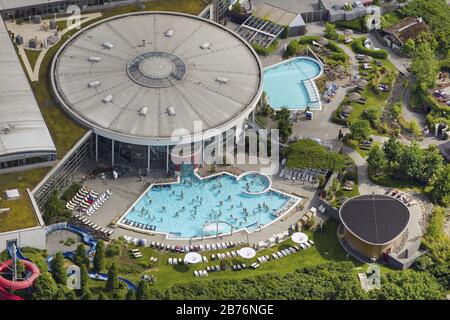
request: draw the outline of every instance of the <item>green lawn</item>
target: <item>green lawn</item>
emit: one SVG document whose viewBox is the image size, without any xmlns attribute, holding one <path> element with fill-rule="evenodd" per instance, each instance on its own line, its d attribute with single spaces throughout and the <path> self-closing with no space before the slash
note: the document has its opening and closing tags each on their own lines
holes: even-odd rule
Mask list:
<svg viewBox="0 0 450 320">
<path fill-rule="evenodd" d="M 372 182 L 379 185 L 392 188 L 406 190 L 411 190 L 420 193 L 424 193 L 424 186 L 413 181 L 411 181 L 404 179 L 397 179 L 393 177 L 390 173 L 386 172 L 384 174 L 374 177 L 373 175 L 369 175 Z"/>
<path fill-rule="evenodd" d="M 336 236 L 337 223 L 333 221 L 328 221 L 324 226 L 324 231 L 307 232 L 310 237 L 314 240 L 315 246 L 306 250 L 298 252 L 287 257 L 274 261 L 263 264 L 258 269 L 254 270 L 250 269 L 237 272 L 231 271 L 224 271 L 216 273 L 210 273 L 207 279 L 234 278 L 244 278 L 270 272 L 276 272 L 283 274 L 291 272 L 302 266 L 310 266 L 324 263 L 331 260 L 335 261 L 352 260 L 357 267 L 363 265 L 352 258 L 348 258 L 345 252 L 341 247 Z M 124 252 L 121 257 L 108 258 L 107 261 L 108 266 L 112 261 L 116 261 L 120 275 L 137 283 L 139 281 L 142 274 L 156 275 L 158 288 L 167 288 L 178 283 L 185 283 L 198 280 L 193 274 L 194 270 L 205 269 L 207 265 L 214 265 L 219 264 L 219 261 L 211 261 L 207 264 L 201 264 L 193 266 L 181 265 L 168 265 L 167 261 L 169 257 L 183 258 L 184 254 L 171 253 L 167 253 L 148 248 L 139 247 L 143 257 L 139 259 L 135 259 L 130 257 L 128 252 Z M 283 248 L 293 245 L 290 239 L 280 244 L 271 248 L 258 252 L 258 256 L 264 255 L 268 255 Z M 248 260 L 239 259 L 232 259 L 233 264 L 239 262 L 244 263 L 248 266 L 254 262 L 256 262 L 256 258 Z M 148 259 L 152 256 L 158 257 L 158 263 L 151 263 Z M 211 253 L 205 253 L 210 261 Z M 136 246 L 129 245 L 129 249 Z"/>
<path fill-rule="evenodd" d="M 34 67 L 39 56 L 41 52 L 41 50 L 36 50 L 24 49 L 25 52 L 28 60 L 32 69 L 34 69 Z"/>
<path fill-rule="evenodd" d="M 37 220 L 28 197 L 26 194 L 26 188 L 32 188 L 38 184 L 49 170 L 49 168 L 40 168 L 18 173 L 4 174 L 0 175 L 0 197 L 3 198 L 4 196 L 3 192 L 8 189 L 18 188 L 21 195 L 21 198 L 17 200 L 7 201 L 0 201 L 0 207 L 4 207 L 12 209 L 7 213 L 0 214 L 0 233 L 13 230 L 37 226 Z"/>
</svg>

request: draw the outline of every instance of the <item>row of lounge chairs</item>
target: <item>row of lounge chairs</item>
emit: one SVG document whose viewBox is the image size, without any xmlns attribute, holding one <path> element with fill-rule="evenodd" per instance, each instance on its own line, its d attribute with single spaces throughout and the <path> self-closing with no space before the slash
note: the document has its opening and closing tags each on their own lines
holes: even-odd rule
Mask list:
<svg viewBox="0 0 450 320">
<path fill-rule="evenodd" d="M 137 258 L 142 258 L 143 256 L 139 249 L 130 249 L 131 254 L 134 258 L 139 259 Z"/>
<path fill-rule="evenodd" d="M 384 194 L 386 194 L 397 199 L 409 207 L 413 205 L 417 204 L 417 203 L 412 196 L 410 196 L 396 189 L 390 189 Z"/>
<path fill-rule="evenodd" d="M 282 178 L 294 181 L 295 180 L 306 182 L 314 183 L 318 178 L 319 175 L 326 175 L 329 171 L 325 169 L 316 169 L 312 168 L 308 169 L 287 169 L 283 168 L 280 173 L 279 177 Z"/>
<path fill-rule="evenodd" d="M 229 251 L 222 253 L 212 254 L 211 256 L 211 260 L 222 260 L 227 259 L 234 258 L 238 256 L 238 254 L 237 252 L 233 250 L 234 251 Z"/>
<path fill-rule="evenodd" d="M 308 242 L 302 243 L 301 244 L 289 247 L 290 248 L 283 249 L 272 254 L 272 258 L 276 260 L 287 256 L 299 251 L 303 249 L 306 249 L 310 247 L 314 244 L 312 240 L 308 240 Z"/>
<path fill-rule="evenodd" d="M 146 239 L 142 239 L 134 238 L 130 236 L 124 236 L 124 238 L 127 243 L 136 245 L 145 246 L 147 242 L 147 240 Z"/>
<path fill-rule="evenodd" d="M 161 250 L 184 253 L 191 252 L 209 251 L 222 250 L 238 246 L 244 243 L 244 240 L 237 243 L 231 241 L 219 243 L 209 244 L 185 245 L 173 245 L 165 244 L 161 242 L 152 241 L 149 247 Z"/>
<path fill-rule="evenodd" d="M 185 264 L 189 264 L 185 262 L 184 259 L 180 258 L 168 258 L 168 264 L 170 265 Z M 208 263 L 208 260 L 206 256 L 202 256 L 202 262 L 204 263 Z"/>
<path fill-rule="evenodd" d="M 77 192 L 73 198 L 66 203 L 66 208 L 69 210 L 73 211 L 77 209 L 78 208 L 80 208 L 80 210 L 87 210 L 92 203 L 96 200 L 99 195 L 99 194 L 92 190 L 87 189 L 85 186 L 82 186 L 78 192 Z"/>
<path fill-rule="evenodd" d="M 243 270 L 247 267 L 246 266 L 245 264 L 239 264 L 241 263 L 232 265 L 232 270 L 234 271 L 238 271 Z"/>
<path fill-rule="evenodd" d="M 114 230 L 112 230 L 99 226 L 93 222 L 86 218 L 80 215 L 75 217 L 77 219 L 83 224 L 88 227 L 96 231 L 103 233 L 108 236 L 111 236 L 114 232 Z"/>
<path fill-rule="evenodd" d="M 97 198 L 94 201 L 87 209 L 82 208 L 80 211 L 85 213 L 86 215 L 90 216 L 102 206 L 109 198 L 112 194 L 108 189 L 106 192 L 102 194 Z"/>
<path fill-rule="evenodd" d="M 153 225 L 149 225 L 132 221 L 127 219 L 124 219 L 122 223 L 123 223 L 126 225 L 137 228 L 150 231 L 154 231 L 156 230 L 156 226 Z"/>
<path fill-rule="evenodd" d="M 198 270 L 200 271 L 195 271 L 193 272 L 195 277 L 206 277 L 208 276 L 208 272 L 205 270 Z"/>
</svg>

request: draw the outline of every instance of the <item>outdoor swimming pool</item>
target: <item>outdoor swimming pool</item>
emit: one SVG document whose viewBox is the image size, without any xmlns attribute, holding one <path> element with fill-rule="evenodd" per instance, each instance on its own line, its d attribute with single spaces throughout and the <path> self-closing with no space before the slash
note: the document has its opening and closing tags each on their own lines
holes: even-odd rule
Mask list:
<svg viewBox="0 0 450 320">
<path fill-rule="evenodd" d="M 275 109 L 280 109 L 283 107 L 294 110 L 303 110 L 308 106 L 313 110 L 317 110 L 321 109 L 320 97 L 314 81 L 315 78 L 322 74 L 323 70 L 321 65 L 318 61 L 308 57 L 297 57 L 264 69 L 264 78 L 263 87 L 267 95 L 271 107 Z"/>
<path fill-rule="evenodd" d="M 180 183 L 153 186 L 149 189 L 145 193 L 123 217 L 120 223 L 125 227 L 130 227 L 152 232 L 168 233 L 170 237 L 189 238 L 205 236 L 215 236 L 218 228 L 219 233 L 229 233 L 233 225 L 233 232 L 239 229 L 246 228 L 250 230 L 260 225 L 266 225 L 275 219 L 288 208 L 292 206 L 298 199 L 271 189 L 261 194 L 247 194 L 242 191 L 242 184 L 237 181 L 236 177 L 225 173 L 202 179 L 191 172 L 181 178 Z M 251 186 L 255 182 L 258 190 L 266 186 L 267 181 L 263 181 L 259 175 L 250 175 L 245 177 L 244 187 L 248 182 Z"/>
</svg>

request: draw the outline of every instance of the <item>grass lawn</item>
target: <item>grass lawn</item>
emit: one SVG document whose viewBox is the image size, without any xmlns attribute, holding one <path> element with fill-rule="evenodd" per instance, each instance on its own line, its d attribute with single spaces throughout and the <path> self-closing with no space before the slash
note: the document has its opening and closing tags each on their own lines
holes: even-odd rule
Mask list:
<svg viewBox="0 0 450 320">
<path fill-rule="evenodd" d="M 210 273 L 207 279 L 230 279 L 243 278 L 271 272 L 276 272 L 282 274 L 288 273 L 293 271 L 300 267 L 309 266 L 325 263 L 332 260 L 337 261 L 352 260 L 357 267 L 363 264 L 346 256 L 345 252 L 341 247 L 336 236 L 337 223 L 330 220 L 324 226 L 323 232 L 319 231 L 312 232 L 307 231 L 308 235 L 314 240 L 315 246 L 275 261 L 271 261 L 262 265 L 257 270 L 247 269 L 239 272 L 229 271 L 224 271 L 216 273 Z M 140 275 L 145 274 L 154 275 L 157 279 L 157 287 L 163 289 L 179 283 L 185 283 L 199 280 L 192 275 L 194 270 L 205 269 L 207 265 L 215 265 L 221 263 L 218 261 L 211 261 L 207 264 L 201 264 L 193 266 L 181 265 L 168 265 L 167 261 L 169 257 L 183 258 L 185 254 L 169 253 L 163 252 L 148 248 L 139 247 L 143 257 L 139 259 L 135 259 L 130 257 L 128 252 L 124 251 L 121 257 L 107 258 L 108 266 L 112 261 L 116 261 L 120 275 L 136 283 L 140 280 Z M 258 252 L 257 256 L 266 255 L 270 255 L 274 252 L 286 247 L 293 245 L 290 239 L 271 248 Z M 240 262 L 244 263 L 248 266 L 254 262 L 256 262 L 256 258 L 247 260 L 240 258 L 230 260 L 234 263 Z M 156 264 L 149 261 L 150 256 L 158 257 L 159 261 Z M 210 261 L 211 253 L 204 253 Z M 135 248 L 131 244 L 128 248 Z"/>
<path fill-rule="evenodd" d="M 34 69 L 34 67 L 39 56 L 41 52 L 41 50 L 34 50 L 24 49 L 25 52 L 28 60 L 32 69 Z"/>
<path fill-rule="evenodd" d="M 392 188 L 404 190 L 404 191 L 409 190 L 420 193 L 424 193 L 425 189 L 423 185 L 419 184 L 416 182 L 408 180 L 402 180 L 394 178 L 389 172 L 384 172 L 384 174 L 375 177 L 370 174 L 369 176 L 372 182 L 379 185 Z"/>
<path fill-rule="evenodd" d="M 4 196 L 3 192 L 8 189 L 18 188 L 21 195 L 21 198 L 17 200 L 7 201 L 5 200 L 0 202 L 1 203 L 0 207 L 4 207 L 12 209 L 7 213 L 0 214 L 0 232 L 4 232 L 8 231 L 36 226 L 37 222 L 36 216 L 32 210 L 31 204 L 25 190 L 27 188 L 32 188 L 38 184 L 49 170 L 49 168 L 39 168 L 19 173 L 4 174 L 0 175 L 0 197 Z"/>
</svg>

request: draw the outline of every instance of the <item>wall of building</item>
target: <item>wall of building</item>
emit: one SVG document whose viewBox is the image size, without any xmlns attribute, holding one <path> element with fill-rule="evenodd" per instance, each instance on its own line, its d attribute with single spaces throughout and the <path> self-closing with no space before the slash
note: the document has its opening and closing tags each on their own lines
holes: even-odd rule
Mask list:
<svg viewBox="0 0 450 320">
<path fill-rule="evenodd" d="M 26 229 L 8 232 L 0 233 L 0 252 L 6 250 L 6 245 L 8 241 L 16 240 L 19 247 L 32 247 L 41 249 L 45 249 L 46 245 L 46 230 L 44 226 L 37 227 Z"/>
</svg>

